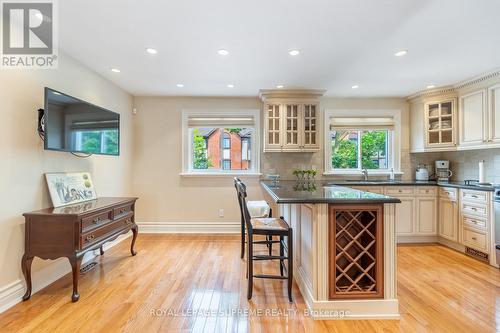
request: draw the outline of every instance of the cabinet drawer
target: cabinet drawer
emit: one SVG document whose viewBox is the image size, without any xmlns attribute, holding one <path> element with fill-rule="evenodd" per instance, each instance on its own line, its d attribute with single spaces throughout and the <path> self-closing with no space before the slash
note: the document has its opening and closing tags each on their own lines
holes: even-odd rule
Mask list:
<svg viewBox="0 0 500 333">
<path fill-rule="evenodd" d="M 412 186 L 390 186 L 386 187 L 386 194 L 389 195 L 395 196 L 406 195 L 414 195 L 415 191 L 415 188 Z"/>
<path fill-rule="evenodd" d="M 480 250 L 487 252 L 488 251 L 487 244 L 487 238 L 486 233 L 482 233 L 482 232 L 472 230 L 468 228 L 464 228 L 463 237 L 464 245 Z"/>
<path fill-rule="evenodd" d="M 463 216 L 463 222 L 464 226 L 470 227 L 486 231 L 487 229 L 487 223 L 486 219 L 470 216 Z"/>
<path fill-rule="evenodd" d="M 477 191 L 465 189 L 461 190 L 461 197 L 462 201 L 467 202 L 474 202 L 485 203 L 485 205 L 488 201 L 488 193 L 483 191 Z"/>
<path fill-rule="evenodd" d="M 457 193 L 458 189 L 454 188 L 444 187 L 439 189 L 439 196 L 441 197 L 448 198 L 451 200 L 456 200 L 457 198 Z"/>
<path fill-rule="evenodd" d="M 462 213 L 475 215 L 478 216 L 487 217 L 488 213 L 487 205 L 483 204 L 475 203 L 462 202 Z"/>
<path fill-rule="evenodd" d="M 132 225 L 133 214 L 129 214 L 122 218 L 106 225 L 88 232 L 81 235 L 81 249 L 84 249 L 98 242 L 108 236 L 116 232 L 123 230 Z"/>
<path fill-rule="evenodd" d="M 113 215 L 114 219 L 119 218 L 123 216 L 132 212 L 132 204 L 128 204 L 114 209 Z"/>
<path fill-rule="evenodd" d="M 436 196 L 437 194 L 437 187 L 429 186 L 421 186 L 417 187 L 417 195 L 422 196 Z"/>
<path fill-rule="evenodd" d="M 109 223 L 112 219 L 111 210 L 103 212 L 101 212 L 82 218 L 81 223 L 82 232 L 96 228 L 104 225 Z"/>
</svg>

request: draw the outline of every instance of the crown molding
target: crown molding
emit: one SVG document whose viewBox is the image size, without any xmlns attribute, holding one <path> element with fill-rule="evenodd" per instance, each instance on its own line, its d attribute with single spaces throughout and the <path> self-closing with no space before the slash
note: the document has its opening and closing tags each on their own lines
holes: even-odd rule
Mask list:
<svg viewBox="0 0 500 333">
<path fill-rule="evenodd" d="M 303 99 L 308 98 L 316 98 L 316 99 L 321 97 L 325 94 L 326 90 L 312 89 L 261 89 L 259 92 L 259 97 L 263 102 L 267 99 L 274 98 L 299 98 Z"/>
<path fill-rule="evenodd" d="M 468 87 L 470 87 L 481 84 L 483 82 L 500 76 L 500 68 L 468 79 L 455 84 L 426 90 L 422 90 L 415 93 L 406 97 L 407 101 L 415 100 L 425 98 L 429 98 L 435 96 L 448 94 L 452 95 L 457 93 L 458 90 Z"/>
</svg>

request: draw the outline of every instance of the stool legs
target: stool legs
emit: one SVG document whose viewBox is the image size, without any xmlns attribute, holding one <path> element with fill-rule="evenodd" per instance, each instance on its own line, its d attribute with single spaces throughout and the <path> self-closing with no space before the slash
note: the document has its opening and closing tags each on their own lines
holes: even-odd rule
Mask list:
<svg viewBox="0 0 500 333">
<path fill-rule="evenodd" d="M 292 297 L 293 276 L 293 233 L 291 228 L 290 227 L 287 239 L 288 243 L 288 272 L 288 294 L 289 302 L 293 302 Z"/>
<path fill-rule="evenodd" d="M 253 289 L 253 237 L 250 233 L 248 236 L 248 244 L 247 249 L 248 247 L 247 257 L 248 270 L 247 268 L 248 279 L 247 298 L 249 301 L 252 297 Z"/>
<path fill-rule="evenodd" d="M 245 246 L 245 224 L 242 218 L 241 225 L 241 256 L 242 260 L 244 258 Z"/>
</svg>

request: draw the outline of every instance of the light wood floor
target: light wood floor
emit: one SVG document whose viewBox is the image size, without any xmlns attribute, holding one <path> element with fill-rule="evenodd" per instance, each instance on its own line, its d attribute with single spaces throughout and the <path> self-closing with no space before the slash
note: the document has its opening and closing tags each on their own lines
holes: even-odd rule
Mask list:
<svg viewBox="0 0 500 333">
<path fill-rule="evenodd" d="M 254 296 L 251 302 L 246 301 L 246 285 L 244 261 L 239 260 L 239 242 L 236 236 L 139 235 L 136 257 L 129 257 L 129 240 L 125 240 L 98 259 L 99 265 L 81 278 L 80 301 L 74 304 L 70 302 L 71 279 L 68 275 L 33 296 L 29 301 L 19 304 L 0 315 L 0 332 L 7 332 L 200 332 L 419 332 L 500 332 L 500 271 L 494 268 L 441 246 L 398 246 L 398 294 L 400 301 L 401 321 L 315 321 L 305 315 L 303 300 L 295 286 L 294 291 L 295 301 L 292 305 L 287 302 L 285 285 L 282 281 L 260 280 L 255 281 Z M 223 315 L 182 316 L 181 309 L 221 311 Z M 238 309 L 262 311 L 261 315 L 230 314 Z M 260 267 L 267 271 L 278 272 L 276 266 L 266 262 Z M 265 315 L 266 309 L 278 309 L 280 316 Z"/>
</svg>

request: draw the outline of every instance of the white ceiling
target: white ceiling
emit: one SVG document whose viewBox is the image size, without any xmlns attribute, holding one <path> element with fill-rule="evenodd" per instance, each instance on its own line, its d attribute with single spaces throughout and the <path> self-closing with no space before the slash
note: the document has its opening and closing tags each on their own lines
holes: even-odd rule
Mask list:
<svg viewBox="0 0 500 333">
<path fill-rule="evenodd" d="M 329 96 L 406 96 L 433 84 L 437 86 L 451 84 L 500 67 L 500 1 L 496 0 L 182 0 L 171 1 L 144 0 L 59 0 L 59 32 L 61 49 L 132 94 L 139 95 L 256 96 L 261 88 L 273 88 L 278 84 L 284 84 L 288 88 L 309 88 L 326 89 Z M 155 56 L 146 54 L 145 47 L 155 47 L 159 53 Z M 394 52 L 406 48 L 409 52 L 405 57 L 395 57 Z M 289 49 L 301 49 L 301 54 L 295 57 L 288 55 Z M 216 51 L 222 48 L 229 50 L 229 56 L 220 56 Z M 119 68 L 122 73 L 112 73 L 109 68 Z M 184 88 L 177 88 L 176 83 L 184 83 Z M 359 84 L 359 89 L 350 89 L 353 84 Z M 234 84 L 235 88 L 227 88 L 227 84 Z"/>
</svg>

